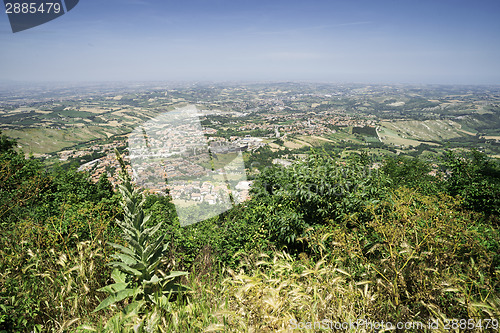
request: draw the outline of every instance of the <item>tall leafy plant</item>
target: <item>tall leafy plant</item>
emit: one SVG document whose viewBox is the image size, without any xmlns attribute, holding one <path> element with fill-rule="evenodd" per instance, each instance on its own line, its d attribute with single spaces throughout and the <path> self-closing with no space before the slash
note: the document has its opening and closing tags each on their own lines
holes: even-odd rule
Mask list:
<svg viewBox="0 0 500 333">
<path fill-rule="evenodd" d="M 124 213 L 123 220 L 117 220 L 117 223 L 122 230 L 123 238 L 129 245 L 125 246 L 114 243 L 108 243 L 120 252 L 112 256 L 117 260 L 109 263 L 114 269 L 111 276 L 115 282 L 99 290 L 110 294 L 94 311 L 99 311 L 127 298 L 133 297 L 132 309 L 143 303 L 155 302 L 155 297 L 167 298 L 170 293 L 180 290 L 179 285 L 174 283 L 175 278 L 187 275 L 187 272 L 173 271 L 168 274 L 162 272 L 157 268 L 169 245 L 164 243 L 165 234 L 155 239 L 155 235 L 162 225 L 160 223 L 148 228 L 149 215 L 145 214 L 143 207 L 145 200 L 144 194 L 140 189 L 135 189 L 126 170 L 125 164 L 120 154 L 116 152 L 117 158 L 121 166 L 120 178 L 123 183 L 118 187 L 123 199 L 121 203 Z"/>
<path fill-rule="evenodd" d="M 449 194 L 454 195 L 460 195 L 464 200 L 464 206 L 469 209 L 482 212 L 488 215 L 493 215 L 500 216 L 500 163 L 490 158 L 484 153 L 473 149 L 472 151 L 459 153 L 451 151 L 446 152 L 444 160 L 444 164 L 449 174 L 445 185 Z"/>
<path fill-rule="evenodd" d="M 287 168 L 274 166 L 263 171 L 257 178 L 252 187 L 254 199 L 269 207 L 262 216 L 262 224 L 269 232 L 270 238 L 288 246 L 293 245 L 300 238 L 304 236 L 304 231 L 310 227 L 327 225 L 333 221 L 337 223 L 363 224 L 370 218 L 366 212 L 366 207 L 376 204 L 386 196 L 388 185 L 387 177 L 377 170 L 373 170 L 368 167 L 369 161 L 365 155 L 358 156 L 354 155 L 344 159 L 325 153 L 313 152 L 308 159 L 298 162 Z"/>
</svg>

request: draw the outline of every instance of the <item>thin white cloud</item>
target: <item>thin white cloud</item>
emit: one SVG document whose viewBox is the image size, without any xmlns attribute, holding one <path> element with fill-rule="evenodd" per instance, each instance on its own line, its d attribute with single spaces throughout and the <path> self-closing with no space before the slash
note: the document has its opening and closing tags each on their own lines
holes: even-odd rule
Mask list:
<svg viewBox="0 0 500 333">
<path fill-rule="evenodd" d="M 295 34 L 297 33 L 317 30 L 324 30 L 328 29 L 344 27 L 349 26 L 356 26 L 369 24 L 373 23 L 370 21 L 361 21 L 357 22 L 351 22 L 335 24 L 313 26 L 297 28 L 288 29 L 275 31 L 259 31 L 254 33 L 264 35 L 276 35 Z"/>
<path fill-rule="evenodd" d="M 151 5 L 151 3 L 149 1 L 145 0 L 126 0 L 126 4 L 139 5 Z"/>
<path fill-rule="evenodd" d="M 313 60 L 322 59 L 326 57 L 326 55 L 322 53 L 306 52 L 296 52 L 290 51 L 292 52 L 283 51 L 285 52 L 272 52 L 263 54 L 262 57 L 267 59 L 276 60 Z"/>
</svg>

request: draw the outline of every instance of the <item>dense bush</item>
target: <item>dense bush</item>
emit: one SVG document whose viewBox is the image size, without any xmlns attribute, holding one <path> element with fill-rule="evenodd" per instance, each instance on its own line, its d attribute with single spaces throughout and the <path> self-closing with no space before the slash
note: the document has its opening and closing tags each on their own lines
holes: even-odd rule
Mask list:
<svg viewBox="0 0 500 333">
<path fill-rule="evenodd" d="M 484 213 L 498 223 L 497 217 L 500 216 L 500 163 L 490 158 L 485 154 L 476 150 L 468 152 L 462 151 L 458 152 L 447 151 L 443 158 L 442 165 L 433 169 L 429 163 L 417 158 L 399 157 L 385 160 L 382 170 L 390 180 L 394 189 L 405 186 L 416 189 L 422 193 L 429 194 L 447 193 L 452 196 L 459 196 L 463 199 L 462 203 L 464 208 Z M 432 170 L 435 174 L 431 175 Z"/>
<path fill-rule="evenodd" d="M 96 286 L 102 285 L 109 275 L 104 265 L 108 258 L 108 253 L 100 248 L 105 241 L 117 239 L 113 220 L 120 214 L 117 204 L 117 198 L 106 179 L 94 184 L 83 174 L 72 171 L 49 174 L 39 162 L 31 158 L 26 159 L 23 154 L 14 151 L 14 144 L 6 144 L 2 137 L 2 152 L 0 152 L 0 226 L 2 230 L 0 234 L 0 331 L 17 332 L 40 330 L 46 330 L 67 324 L 76 317 L 89 316 L 91 306 L 96 306 Z"/>
<path fill-rule="evenodd" d="M 475 150 L 469 152 L 463 152 L 459 153 L 451 151 L 447 152 L 445 159 L 445 165 L 449 171 L 449 176 L 445 184 L 447 192 L 452 195 L 460 195 L 464 200 L 464 206 L 469 209 L 486 213 L 488 215 L 500 216 L 500 163 L 491 159 L 485 154 Z"/>
<path fill-rule="evenodd" d="M 397 188 L 404 186 L 416 189 L 424 193 L 431 194 L 436 194 L 441 190 L 442 184 L 442 179 L 439 174 L 431 175 L 432 167 L 429 163 L 418 158 L 415 158 L 400 156 L 394 158 L 386 159 L 382 167 L 382 171 L 387 175 L 391 182 L 392 188 Z"/>
<path fill-rule="evenodd" d="M 369 167 L 365 157 L 355 155 L 343 160 L 327 154 L 316 154 L 311 156 L 306 160 L 295 164 L 288 168 L 275 166 L 265 170 L 255 183 L 252 189 L 254 200 L 261 201 L 268 207 L 265 216 L 265 225 L 271 239 L 275 240 L 281 244 L 293 245 L 299 237 L 303 236 L 303 231 L 309 227 L 321 225 L 332 222 L 339 223 L 365 223 L 365 209 L 367 205 L 379 202 L 387 193 L 388 183 L 379 171 Z"/>
</svg>

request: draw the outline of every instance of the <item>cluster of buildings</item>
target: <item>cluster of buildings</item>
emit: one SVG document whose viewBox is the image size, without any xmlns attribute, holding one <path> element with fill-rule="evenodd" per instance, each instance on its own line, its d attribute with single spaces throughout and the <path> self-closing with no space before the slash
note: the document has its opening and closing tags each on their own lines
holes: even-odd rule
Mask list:
<svg viewBox="0 0 500 333">
<path fill-rule="evenodd" d="M 185 203 L 189 203 L 189 201 L 199 203 L 205 202 L 211 205 L 228 201 L 229 196 L 232 196 L 233 203 L 237 203 L 245 201 L 249 199 L 249 192 L 251 185 L 251 181 L 239 181 L 234 187 L 227 183 L 216 181 L 194 181 L 183 182 L 177 181 L 169 183 L 170 193 L 175 203 L 176 201 Z"/>
<path fill-rule="evenodd" d="M 78 150 L 74 149 L 75 150 L 64 150 L 57 153 L 61 161 L 66 161 L 70 159 L 74 159 L 77 160 L 85 156 L 90 155 L 94 153 L 110 153 L 110 152 L 114 154 L 114 150 L 119 148 L 123 148 L 125 145 L 124 140 L 116 140 L 111 143 L 100 145 L 94 145 L 87 148 L 82 149 Z"/>
<path fill-rule="evenodd" d="M 79 167 L 77 171 L 87 171 L 90 175 L 91 181 L 96 182 L 98 181 L 102 174 L 106 174 L 110 182 L 114 185 L 118 185 L 120 182 L 117 170 L 120 170 L 120 166 L 117 160 L 114 152 L 112 152 L 103 157 L 94 160 L 84 164 Z M 127 155 L 122 155 L 123 159 L 126 164 L 126 169 L 129 174 L 132 174 L 132 168 L 128 162 L 129 160 Z"/>
</svg>

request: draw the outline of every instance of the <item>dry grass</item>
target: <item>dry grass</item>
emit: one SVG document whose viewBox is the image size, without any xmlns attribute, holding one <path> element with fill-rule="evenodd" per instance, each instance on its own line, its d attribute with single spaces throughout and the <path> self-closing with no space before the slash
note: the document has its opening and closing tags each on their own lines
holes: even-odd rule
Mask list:
<svg viewBox="0 0 500 333">
<path fill-rule="evenodd" d="M 299 322 L 348 322 L 364 317 L 374 299 L 368 283 L 356 283 L 348 282 L 349 274 L 332 263 L 327 263 L 324 259 L 314 263 L 293 260 L 287 253 L 277 253 L 273 259 L 263 255 L 256 264 L 256 270 L 251 274 L 235 273 L 230 271 L 231 277 L 224 282 L 226 295 L 230 295 L 229 300 L 230 308 L 235 317 L 240 319 L 239 324 L 249 332 L 290 332 Z"/>
</svg>

